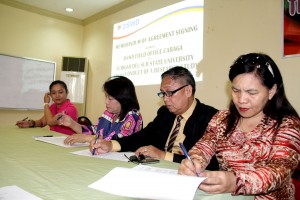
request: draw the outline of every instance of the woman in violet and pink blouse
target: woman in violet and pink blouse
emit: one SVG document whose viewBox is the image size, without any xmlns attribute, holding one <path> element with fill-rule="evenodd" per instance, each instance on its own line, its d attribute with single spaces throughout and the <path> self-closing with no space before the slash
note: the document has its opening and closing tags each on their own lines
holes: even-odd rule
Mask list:
<svg viewBox="0 0 300 200">
<path fill-rule="evenodd" d="M 121 76 L 114 76 L 109 79 L 104 83 L 103 88 L 105 95 L 105 99 L 106 109 L 102 115 L 99 119 L 97 124 L 89 126 L 79 124 L 68 116 L 65 115 L 58 121 L 65 126 L 72 128 L 77 134 L 67 137 L 64 142 L 67 144 L 90 142 L 94 139 L 95 136 L 99 134 L 105 140 L 109 140 L 128 136 L 142 129 L 143 123 L 142 116 L 139 111 L 139 105 L 135 91 L 135 88 L 132 82 L 128 78 Z"/>
</svg>

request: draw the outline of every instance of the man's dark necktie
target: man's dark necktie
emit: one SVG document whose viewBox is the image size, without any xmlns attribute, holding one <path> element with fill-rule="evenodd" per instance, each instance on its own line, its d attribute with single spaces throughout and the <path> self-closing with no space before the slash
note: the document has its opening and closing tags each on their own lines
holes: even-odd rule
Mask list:
<svg viewBox="0 0 300 200">
<path fill-rule="evenodd" d="M 181 121 L 183 117 L 180 114 L 177 118 L 177 120 L 176 125 L 171 134 L 168 145 L 167 150 L 168 152 L 172 152 L 172 149 L 177 136 L 179 132 L 180 126 L 180 121 Z"/>
</svg>

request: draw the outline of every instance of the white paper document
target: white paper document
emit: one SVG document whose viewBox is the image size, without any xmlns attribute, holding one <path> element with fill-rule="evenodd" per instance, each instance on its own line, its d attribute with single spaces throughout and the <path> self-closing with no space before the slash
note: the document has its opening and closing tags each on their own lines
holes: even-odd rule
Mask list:
<svg viewBox="0 0 300 200">
<path fill-rule="evenodd" d="M 70 153 L 83 156 L 87 156 L 96 158 L 100 158 L 114 160 L 123 161 L 128 162 L 128 158 L 126 158 L 124 154 L 126 154 L 127 157 L 134 155 L 134 152 L 111 152 L 103 154 L 97 155 L 92 155 L 92 154 L 89 149 L 85 149 L 87 150 L 83 150 L 72 152 Z"/>
<path fill-rule="evenodd" d="M 87 143 L 76 143 L 71 145 L 65 144 L 64 143 L 65 138 L 66 140 L 66 136 L 51 137 L 47 137 L 37 136 L 39 137 L 34 137 L 35 140 L 44 142 L 52 144 L 63 147 L 67 148 L 80 147 L 85 146 L 89 146 L 89 143 L 85 142 Z"/>
<path fill-rule="evenodd" d="M 113 169 L 107 174 L 99 180 L 89 185 L 89 187 L 97 190 L 117 195 L 135 198 L 147 199 L 160 200 L 192 200 L 199 185 L 206 177 L 194 177 L 175 174 L 167 170 L 167 174 L 165 169 L 160 169 L 156 167 L 144 166 L 139 166 L 139 167 L 130 169 L 128 168 L 117 167 Z"/>
<path fill-rule="evenodd" d="M 160 173 L 169 174 L 178 175 L 178 170 L 172 169 L 162 168 L 156 167 L 145 165 L 139 164 L 141 165 L 138 165 L 132 168 L 132 169 L 146 171 L 156 172 Z"/>
<path fill-rule="evenodd" d="M 7 186 L 0 188 L 0 199 L 3 200 L 42 200 L 42 199 L 22 189 L 15 185 L 11 186 Z"/>
</svg>

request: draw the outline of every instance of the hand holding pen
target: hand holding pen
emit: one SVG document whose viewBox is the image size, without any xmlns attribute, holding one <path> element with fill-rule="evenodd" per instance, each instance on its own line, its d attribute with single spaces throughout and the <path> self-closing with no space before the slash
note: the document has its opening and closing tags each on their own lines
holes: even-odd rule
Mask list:
<svg viewBox="0 0 300 200">
<path fill-rule="evenodd" d="M 97 143 L 99 139 L 99 137 L 102 141 L 103 133 L 103 129 L 102 129 L 98 132 L 100 133 L 96 133 L 96 138 L 94 144 L 94 145 L 97 144 Z M 96 151 L 97 148 L 93 147 L 92 151 L 92 155 L 95 155 Z M 101 135 L 101 139 L 100 137 Z"/>
<path fill-rule="evenodd" d="M 70 122 L 69 123 L 70 119 L 68 119 L 68 115 L 64 115 L 67 113 L 64 111 L 60 114 L 59 114 L 56 120 L 58 121 L 59 125 L 69 126 Z M 62 121 L 63 116 L 64 118 Z M 67 117 L 64 117 L 65 116 Z"/>
<path fill-rule="evenodd" d="M 26 128 L 24 127 L 29 124 L 28 123 L 26 120 L 29 118 L 27 117 L 25 117 L 25 118 L 19 121 L 17 121 L 15 125 L 16 125 L 21 128 Z"/>
<path fill-rule="evenodd" d="M 188 154 L 188 153 L 183 144 L 181 143 L 179 143 L 180 146 L 186 158 L 191 161 L 194 166 L 194 163 Z M 199 178 L 200 176 L 200 175 L 197 171 L 196 169 L 196 174 Z"/>
<path fill-rule="evenodd" d="M 101 134 L 97 134 L 96 137 L 94 144 L 94 145 L 98 142 L 99 138 L 99 135 Z M 96 150 L 95 146 L 92 151 L 92 155 L 95 155 Z"/>
</svg>

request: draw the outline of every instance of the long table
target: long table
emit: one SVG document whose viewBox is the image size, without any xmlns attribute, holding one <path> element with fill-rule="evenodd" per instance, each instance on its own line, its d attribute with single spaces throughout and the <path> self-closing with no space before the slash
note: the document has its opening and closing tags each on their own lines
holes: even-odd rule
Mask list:
<svg viewBox="0 0 300 200">
<path fill-rule="evenodd" d="M 28 128 L 22 129 L 15 126 L 0 126 L 0 187 L 16 185 L 24 190 L 37 196 L 42 199 L 61 200 L 70 199 L 74 200 L 85 199 L 91 200 L 96 199 L 114 200 L 133 199 L 131 198 L 114 195 L 103 192 L 87 187 L 92 183 L 98 180 L 116 166 L 132 168 L 136 164 L 119 161 L 81 156 L 72 154 L 70 152 L 87 149 L 87 147 L 66 148 L 34 140 L 32 136 L 41 136 L 45 135 L 62 136 L 62 134 L 50 131 L 48 128 Z M 236 200 L 242 199 L 249 200 L 254 198 L 250 196 L 233 196 L 230 194 L 223 194 L 213 195 L 197 190 L 194 199 L 213 200 L 227 200 L 231 199 Z M 177 169 L 180 164 L 166 161 L 162 161 L 152 166 L 174 169 Z"/>
</svg>

